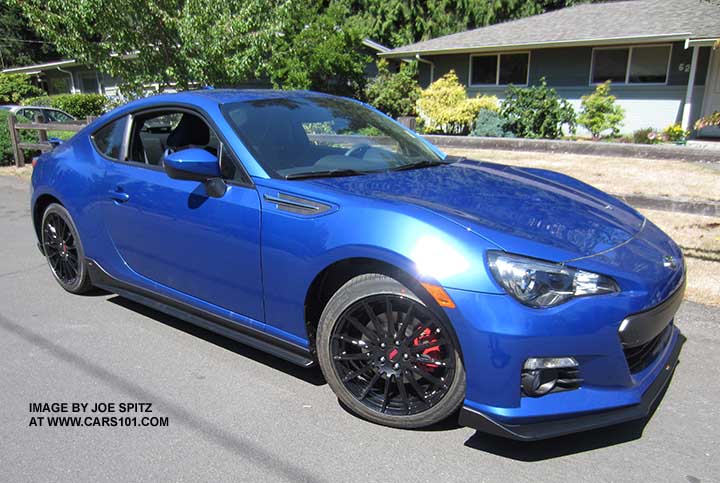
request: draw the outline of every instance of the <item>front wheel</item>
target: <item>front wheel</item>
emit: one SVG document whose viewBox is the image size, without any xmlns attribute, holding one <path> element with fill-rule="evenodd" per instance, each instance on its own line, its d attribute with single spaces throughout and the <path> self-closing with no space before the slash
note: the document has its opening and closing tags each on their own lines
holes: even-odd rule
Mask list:
<svg viewBox="0 0 720 483">
<path fill-rule="evenodd" d="M 375 423 L 402 428 L 415 428 L 427 426 L 445 419 L 457 409 L 464 398 L 466 386 L 465 371 L 454 334 L 444 321 L 438 317 L 411 291 L 395 279 L 379 274 L 365 274 L 350 280 L 331 298 L 323 312 L 318 329 L 317 348 L 319 363 L 326 379 L 340 401 L 357 414 Z"/>
<path fill-rule="evenodd" d="M 83 249 L 77 230 L 67 210 L 62 206 L 56 203 L 51 203 L 47 208 L 43 216 L 41 236 L 42 246 L 49 266 L 56 280 L 66 291 L 77 294 L 85 293 L 92 289 L 92 286 L 88 272 Z"/>
</svg>

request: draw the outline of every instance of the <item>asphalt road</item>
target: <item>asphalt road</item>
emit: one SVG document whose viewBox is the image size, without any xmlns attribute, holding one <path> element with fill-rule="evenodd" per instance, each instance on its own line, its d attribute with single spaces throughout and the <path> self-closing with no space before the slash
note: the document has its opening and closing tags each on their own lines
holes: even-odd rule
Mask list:
<svg viewBox="0 0 720 483">
<path fill-rule="evenodd" d="M 427 431 L 403 431 L 377 426 L 353 417 L 340 406 L 317 369 L 304 370 L 113 295 L 73 296 L 59 289 L 36 247 L 29 217 L 27 182 L 0 176 L 0 481 L 204 480 L 416 481 L 523 481 L 527 480 L 624 481 L 720 481 L 720 381 L 720 310 L 685 302 L 677 323 L 688 339 L 672 383 L 651 419 L 533 444 L 521 444 L 479 434 L 450 422 Z M 29 426 L 31 402 L 151 402 L 154 416 L 168 417 L 169 427 L 95 427 L 69 428 Z"/>
</svg>

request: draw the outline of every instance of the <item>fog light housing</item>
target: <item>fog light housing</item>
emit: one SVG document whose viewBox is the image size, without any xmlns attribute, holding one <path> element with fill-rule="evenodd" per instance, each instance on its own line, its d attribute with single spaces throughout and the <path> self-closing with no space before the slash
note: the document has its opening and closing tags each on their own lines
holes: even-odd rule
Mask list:
<svg viewBox="0 0 720 483">
<path fill-rule="evenodd" d="M 539 397 L 553 392 L 573 389 L 577 389 L 583 381 L 579 376 L 579 363 L 572 357 L 561 357 L 539 358 L 529 358 L 525 361 L 521 375 L 521 387 L 524 394 L 531 397 Z"/>
</svg>

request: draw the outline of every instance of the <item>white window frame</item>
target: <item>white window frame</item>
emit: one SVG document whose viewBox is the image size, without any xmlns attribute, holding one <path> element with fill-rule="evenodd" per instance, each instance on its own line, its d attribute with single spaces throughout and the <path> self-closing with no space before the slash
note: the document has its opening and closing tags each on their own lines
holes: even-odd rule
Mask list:
<svg viewBox="0 0 720 483">
<path fill-rule="evenodd" d="M 668 43 L 663 44 L 658 44 L 627 46 L 629 45 L 621 46 L 593 47 L 591 54 L 591 60 L 589 76 L 589 85 L 594 87 L 602 83 L 600 82 L 593 82 L 593 76 L 595 61 L 595 52 L 599 50 L 628 50 L 628 58 L 625 70 L 625 78 L 623 82 L 613 82 L 614 85 L 633 86 L 663 86 L 668 85 L 670 75 L 673 50 L 673 45 Z M 659 83 L 652 83 L 630 82 L 630 74 L 633 56 L 635 49 L 651 48 L 653 47 L 669 47 L 665 82 Z"/>
<path fill-rule="evenodd" d="M 468 87 L 497 86 L 506 86 L 511 84 L 500 84 L 499 82 L 501 59 L 501 55 L 508 55 L 527 54 L 528 58 L 526 79 L 524 84 L 512 84 L 518 86 L 529 86 L 531 59 L 532 54 L 531 51 L 513 51 L 515 52 L 491 53 L 471 54 L 469 57 L 468 82 Z M 472 73 L 473 57 L 492 57 L 497 57 L 495 83 L 483 84 L 485 83 L 477 84 L 472 84 Z"/>
</svg>

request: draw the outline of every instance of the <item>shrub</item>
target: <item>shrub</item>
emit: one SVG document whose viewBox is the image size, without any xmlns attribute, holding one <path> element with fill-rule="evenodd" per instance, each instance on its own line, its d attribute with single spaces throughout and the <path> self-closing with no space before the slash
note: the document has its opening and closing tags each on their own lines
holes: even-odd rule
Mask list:
<svg viewBox="0 0 720 483">
<path fill-rule="evenodd" d="M 633 132 L 632 138 L 634 143 L 639 144 L 654 144 L 658 143 L 662 141 L 662 136 L 653 128 L 648 127 L 648 128 L 639 129 Z"/>
<path fill-rule="evenodd" d="M 24 74 L 8 74 L 0 73 L 0 104 L 17 104 L 26 98 L 43 94 L 43 90 L 31 84 L 30 77 Z"/>
<path fill-rule="evenodd" d="M 615 104 L 615 96 L 610 95 L 610 80 L 597 86 L 595 91 L 592 95 L 582 96 L 582 110 L 577 122 L 586 128 L 592 135 L 594 139 L 599 139 L 602 133 L 609 130 L 612 136 L 617 136 L 624 117 L 624 111 L 621 106 Z"/>
<path fill-rule="evenodd" d="M 694 127 L 696 131 L 708 127 L 720 127 L 720 111 L 716 111 L 711 114 L 707 116 L 701 118 L 697 120 Z"/>
<path fill-rule="evenodd" d="M 88 116 L 98 116 L 104 113 L 109 105 L 109 101 L 106 96 L 99 94 L 60 94 L 51 96 L 43 96 L 25 99 L 22 104 L 29 105 L 34 105 L 51 107 L 62 110 L 75 117 L 81 120 Z"/>
<path fill-rule="evenodd" d="M 454 71 L 451 71 L 433 83 L 426 89 L 422 91 L 416 105 L 418 114 L 427 133 L 457 134 L 467 134 L 481 109 L 497 111 L 498 103 L 496 96 L 482 96 L 474 98 L 468 98 L 465 89 L 459 81 Z"/>
<path fill-rule="evenodd" d="M 506 119 L 506 128 L 519 137 L 556 139 L 562 135 L 562 129 L 565 124 L 571 133 L 575 133 L 576 119 L 575 111 L 567 100 L 559 98 L 555 90 L 547 87 L 546 81 L 542 77 L 540 85 L 522 88 L 510 85 L 508 88 L 506 97 L 503 101 L 500 112 L 501 116 Z"/>
<path fill-rule="evenodd" d="M 415 105 L 420 95 L 421 90 L 415 78 L 416 68 L 415 64 L 402 63 L 399 72 L 391 73 L 388 68 L 388 61 L 381 59 L 378 63 L 378 74 L 369 83 L 366 88 L 365 93 L 368 102 L 379 110 L 394 118 L 416 115 Z"/>
<path fill-rule="evenodd" d="M 8 120 L 9 112 L 5 110 L 0 110 L 0 166 L 5 166 L 14 164 L 14 159 L 12 147 L 10 139 L 10 134 L 8 126 Z M 37 142 L 38 138 L 37 131 L 24 131 L 19 131 L 21 142 Z M 31 155 L 31 151 L 25 151 L 25 157 L 27 161 Z"/>
<path fill-rule="evenodd" d="M 666 140 L 670 142 L 681 142 L 686 140 L 690 133 L 690 132 L 682 128 L 681 124 L 674 124 L 669 126 L 663 130 L 663 135 Z"/>
<path fill-rule="evenodd" d="M 513 137 L 513 134 L 505 129 L 505 121 L 497 112 L 482 108 L 479 112 L 476 118 L 473 129 L 470 134 L 473 136 L 496 137 Z"/>
</svg>

